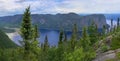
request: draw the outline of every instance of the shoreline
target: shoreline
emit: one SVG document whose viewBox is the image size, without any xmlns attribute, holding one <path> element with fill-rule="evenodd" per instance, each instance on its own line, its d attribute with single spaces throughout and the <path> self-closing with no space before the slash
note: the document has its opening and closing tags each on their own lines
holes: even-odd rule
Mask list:
<svg viewBox="0 0 120 61">
<path fill-rule="evenodd" d="M 14 32 L 12 33 L 6 33 L 11 40 L 13 41 L 14 36 L 18 35 L 18 32 Z"/>
</svg>

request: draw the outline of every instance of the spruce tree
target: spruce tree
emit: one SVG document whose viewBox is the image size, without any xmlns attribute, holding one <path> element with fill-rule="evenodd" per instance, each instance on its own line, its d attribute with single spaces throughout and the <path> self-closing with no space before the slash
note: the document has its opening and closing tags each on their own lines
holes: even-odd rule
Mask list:
<svg viewBox="0 0 120 61">
<path fill-rule="evenodd" d="M 47 34 L 45 37 L 44 44 L 41 45 L 42 48 L 40 57 L 40 61 L 48 61 L 48 59 L 49 55 L 48 57 L 49 47 L 48 39 Z"/>
<path fill-rule="evenodd" d="M 113 19 L 111 19 L 111 27 L 113 27 Z"/>
<path fill-rule="evenodd" d="M 112 31 L 113 25 L 113 19 L 111 19 L 111 24 L 110 33 Z"/>
<path fill-rule="evenodd" d="M 75 48 L 75 46 L 77 39 L 78 35 L 77 37 L 78 30 L 77 29 L 77 25 L 75 23 L 72 31 L 71 41 L 69 42 L 72 44 L 70 44 L 72 52 Z"/>
<path fill-rule="evenodd" d="M 67 40 L 67 36 L 64 32 L 64 36 L 63 45 L 65 47 L 63 47 L 66 52 L 67 50 L 68 46 L 69 48 Z"/>
<path fill-rule="evenodd" d="M 47 51 L 49 47 L 49 45 L 47 36 L 46 34 L 44 42 L 43 51 Z"/>
<path fill-rule="evenodd" d="M 64 48 L 65 45 L 63 44 L 64 34 L 63 30 L 61 30 L 60 33 L 59 38 L 58 47 L 56 51 L 56 57 L 55 61 L 63 61 L 63 56 L 64 50 L 65 46 Z"/>
<path fill-rule="evenodd" d="M 62 29 L 60 32 L 59 39 L 58 45 L 59 43 L 59 45 L 63 43 L 63 39 L 64 37 L 63 36 L 64 34 Z"/>
<path fill-rule="evenodd" d="M 32 31 L 31 18 L 30 11 L 30 7 L 29 7 L 27 8 L 26 8 L 25 12 L 24 12 L 21 26 L 20 31 L 21 33 L 20 34 L 23 39 L 24 45 L 25 54 L 28 54 L 30 50 L 30 48 L 31 43 L 30 43 L 32 38 L 31 34 L 32 36 Z"/>
<path fill-rule="evenodd" d="M 67 42 L 67 36 L 64 32 L 64 40 L 62 41 Z"/>
<path fill-rule="evenodd" d="M 31 33 L 33 33 L 32 37 L 33 35 L 33 40 L 36 41 L 37 41 L 37 38 L 39 38 L 39 33 L 37 25 L 35 25 L 32 31 L 34 31 Z"/>
<path fill-rule="evenodd" d="M 102 35 L 105 35 L 106 27 L 104 24 L 102 30 Z"/>
<path fill-rule="evenodd" d="M 32 30 L 32 39 L 33 37 L 31 45 L 31 49 L 33 53 L 38 54 L 40 49 L 39 47 L 39 43 L 37 39 L 38 37 L 39 39 L 39 34 L 37 25 L 35 25 Z"/>
<path fill-rule="evenodd" d="M 91 44 L 89 36 L 87 33 L 87 29 L 84 27 L 82 32 L 82 36 L 80 40 L 80 46 L 84 48 L 84 49 L 86 52 L 88 48 L 89 49 L 90 44 Z"/>
<path fill-rule="evenodd" d="M 120 23 L 120 19 L 118 17 L 117 24 L 117 29 L 118 29 L 120 25 L 119 21 Z"/>
<path fill-rule="evenodd" d="M 89 35 L 90 39 L 91 45 L 95 45 L 94 44 L 98 39 L 98 32 L 97 25 L 95 25 L 94 21 L 88 28 Z"/>
</svg>

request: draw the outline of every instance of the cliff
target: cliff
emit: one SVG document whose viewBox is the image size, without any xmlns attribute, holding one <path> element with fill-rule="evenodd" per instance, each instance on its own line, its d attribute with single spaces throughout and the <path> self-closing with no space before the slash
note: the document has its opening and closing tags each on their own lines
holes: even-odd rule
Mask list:
<svg viewBox="0 0 120 61">
<path fill-rule="evenodd" d="M 95 14 L 83 16 L 81 16 L 77 14 L 73 13 L 68 13 L 70 14 L 58 14 L 54 15 L 48 14 L 33 14 L 31 15 L 32 19 L 32 23 L 40 25 L 38 26 L 43 29 L 43 28 L 46 29 L 57 29 L 64 28 L 66 30 L 71 30 L 73 25 L 73 24 L 77 24 L 77 25 L 80 31 L 83 27 L 88 26 L 92 23 L 90 22 L 93 22 L 94 21 L 96 25 L 97 23 L 98 28 L 102 28 L 104 24 L 105 26 L 106 24 L 106 19 L 104 15 L 102 14 Z M 1 26 L 5 27 L 3 26 L 12 27 L 19 27 L 22 19 L 22 15 L 13 15 L 15 16 L 10 16 L 0 17 L 0 26 L 3 27 Z"/>
</svg>

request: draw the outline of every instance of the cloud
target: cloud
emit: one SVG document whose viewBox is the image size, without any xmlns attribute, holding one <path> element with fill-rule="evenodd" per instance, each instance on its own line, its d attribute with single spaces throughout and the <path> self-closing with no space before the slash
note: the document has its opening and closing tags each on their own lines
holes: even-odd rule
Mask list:
<svg viewBox="0 0 120 61">
<path fill-rule="evenodd" d="M 30 4 L 31 8 L 31 13 L 36 14 L 49 14 L 64 13 L 74 12 L 77 13 L 120 13 L 119 10 L 120 12 L 120 7 L 119 9 L 120 5 L 119 7 L 120 0 L 6 0 L 8 1 L 4 0 L 0 0 L 0 16 L 13 15 L 18 14 L 22 14 L 24 12 L 25 8 L 29 6 Z"/>
</svg>

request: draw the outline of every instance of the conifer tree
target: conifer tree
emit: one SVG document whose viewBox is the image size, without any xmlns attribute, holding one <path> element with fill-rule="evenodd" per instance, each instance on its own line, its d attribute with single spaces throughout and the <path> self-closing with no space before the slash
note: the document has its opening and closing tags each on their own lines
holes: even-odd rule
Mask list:
<svg viewBox="0 0 120 61">
<path fill-rule="evenodd" d="M 33 33 L 32 37 L 33 35 L 33 40 L 36 41 L 37 41 L 37 38 L 39 38 L 39 33 L 37 25 L 35 25 L 33 29 Z"/>
<path fill-rule="evenodd" d="M 66 47 L 62 47 L 66 45 L 63 44 L 64 34 L 63 30 L 61 30 L 60 33 L 59 38 L 58 47 L 56 51 L 56 57 L 55 61 L 63 61 L 63 57 L 64 49 Z"/>
<path fill-rule="evenodd" d="M 113 19 L 111 19 L 111 24 L 110 33 L 112 31 L 113 25 Z"/>
<path fill-rule="evenodd" d="M 40 61 L 48 61 L 48 57 L 49 47 L 48 38 L 46 34 L 44 41 L 43 45 L 42 43 L 41 45 L 42 49 L 41 52 Z"/>
<path fill-rule="evenodd" d="M 28 54 L 30 50 L 30 44 L 32 37 L 31 38 L 32 33 L 32 29 L 31 20 L 30 11 L 30 7 L 26 8 L 26 9 L 23 15 L 23 18 L 20 30 L 21 34 L 20 34 L 23 39 L 24 45 L 25 54 Z"/>
<path fill-rule="evenodd" d="M 90 44 L 91 44 L 89 36 L 87 33 L 87 32 L 86 28 L 83 28 L 82 35 L 80 42 L 80 45 L 84 48 L 85 52 L 88 48 L 89 49 Z"/>
<path fill-rule="evenodd" d="M 38 37 L 39 39 L 39 34 L 37 25 L 35 25 L 32 30 L 32 37 L 33 39 L 31 45 L 31 49 L 33 53 L 38 54 L 40 48 L 39 47 L 39 43 L 37 39 Z"/>
<path fill-rule="evenodd" d="M 117 24 L 117 29 L 118 29 L 120 22 L 119 24 L 120 20 L 118 17 Z"/>
<path fill-rule="evenodd" d="M 63 36 L 64 34 L 62 29 L 60 32 L 59 39 L 58 45 L 59 43 L 59 45 L 63 43 L 63 39 L 64 37 Z"/>
<path fill-rule="evenodd" d="M 113 28 L 113 32 L 114 34 L 117 30 L 119 28 L 115 25 Z"/>
<path fill-rule="evenodd" d="M 64 48 L 63 46 L 65 52 L 66 51 L 67 51 L 68 46 L 69 48 L 67 40 L 67 36 L 64 32 L 64 37 L 63 44 Z"/>
<path fill-rule="evenodd" d="M 98 39 L 98 34 L 97 25 L 95 25 L 94 21 L 88 28 L 89 35 L 91 44 L 92 46 Z"/>
<path fill-rule="evenodd" d="M 102 28 L 103 32 L 103 35 L 105 35 L 106 31 L 106 27 L 107 26 L 103 25 L 103 30 Z"/>
<path fill-rule="evenodd" d="M 46 34 L 44 42 L 43 51 L 47 51 L 49 47 L 49 45 L 47 36 Z"/>
<path fill-rule="evenodd" d="M 66 42 L 67 40 L 67 36 L 64 32 L 64 40 L 62 41 Z"/>
<path fill-rule="evenodd" d="M 77 29 L 77 25 L 75 23 L 72 31 L 71 42 L 70 40 L 71 46 L 71 47 L 72 52 L 75 48 L 75 46 L 77 39 L 77 34 L 78 30 Z"/>
<path fill-rule="evenodd" d="M 113 27 L 113 19 L 111 19 L 111 27 Z"/>
</svg>

